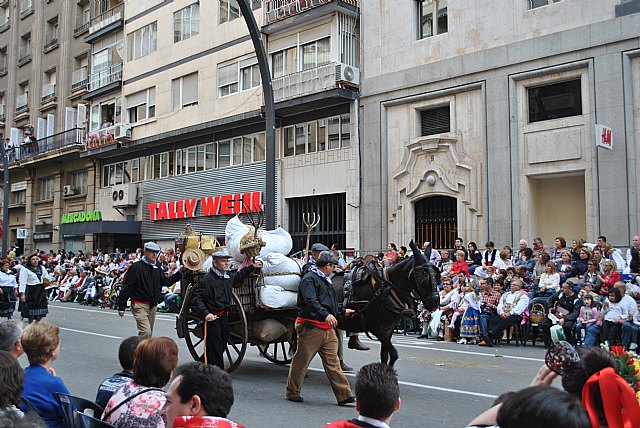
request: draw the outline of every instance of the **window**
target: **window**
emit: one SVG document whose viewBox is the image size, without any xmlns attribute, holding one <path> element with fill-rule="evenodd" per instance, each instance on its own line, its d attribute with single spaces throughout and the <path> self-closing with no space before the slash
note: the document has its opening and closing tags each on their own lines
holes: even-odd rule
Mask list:
<svg viewBox="0 0 640 428">
<path fill-rule="evenodd" d="M 174 167 L 173 160 L 174 160 L 171 152 L 164 152 L 159 155 L 155 155 L 159 160 L 159 177 L 162 178 L 170 176 L 173 176 Z"/>
<path fill-rule="evenodd" d="M 271 55 L 273 79 L 297 72 L 297 46 L 295 46 L 284 50 L 276 52 Z"/>
<path fill-rule="evenodd" d="M 265 133 L 260 133 L 253 136 L 253 162 L 259 162 L 265 160 Z"/>
<path fill-rule="evenodd" d="M 172 84 L 173 111 L 176 111 L 182 108 L 192 105 L 196 105 L 198 102 L 198 73 L 196 72 L 182 77 L 178 79 L 173 79 Z"/>
<path fill-rule="evenodd" d="M 11 195 L 10 204 L 13 205 L 25 205 L 26 203 L 26 190 L 21 190 L 23 191 L 12 192 Z"/>
<path fill-rule="evenodd" d="M 41 201 L 54 200 L 54 190 L 55 182 L 54 178 L 44 178 L 40 180 L 40 191 L 39 195 Z"/>
<path fill-rule="evenodd" d="M 255 64 L 249 65 L 241 68 L 240 72 L 241 84 L 241 90 L 247 90 L 261 85 L 261 79 L 259 67 L 257 63 Z"/>
<path fill-rule="evenodd" d="M 130 123 L 134 123 L 155 117 L 155 87 L 126 96 L 126 100 L 128 121 Z"/>
<path fill-rule="evenodd" d="M 44 73 L 43 85 L 42 90 L 42 102 L 51 100 L 55 98 L 56 78 L 56 69 L 54 68 Z"/>
<path fill-rule="evenodd" d="M 87 194 L 87 171 L 80 171 L 78 172 L 73 172 L 69 174 L 69 184 L 76 189 L 76 194 L 84 195 Z"/>
<path fill-rule="evenodd" d="M 25 61 L 31 58 L 31 33 L 29 32 L 21 37 L 20 41 L 19 62 Z"/>
<path fill-rule="evenodd" d="M 419 38 L 421 39 L 448 32 L 447 0 L 418 0 L 418 16 Z"/>
<path fill-rule="evenodd" d="M 199 33 L 199 3 L 195 3 L 174 13 L 174 42 L 176 43 L 196 35 Z"/>
<path fill-rule="evenodd" d="M 322 39 L 302 45 L 302 64 L 303 70 L 314 68 L 326 64 L 330 63 L 330 36 Z"/>
<path fill-rule="evenodd" d="M 533 9 L 544 6 L 561 1 L 562 0 L 527 0 L 529 4 L 529 9 Z"/>
<path fill-rule="evenodd" d="M 238 18 L 242 15 L 237 0 L 219 0 L 219 23 L 227 22 Z M 251 0 L 251 4 L 252 10 L 258 10 L 261 6 L 261 0 Z"/>
<path fill-rule="evenodd" d="M 123 162 L 118 162 L 114 164 L 104 165 L 103 168 L 103 187 L 107 187 L 115 185 L 124 184 L 132 182 L 132 168 L 133 162 L 129 161 L 125 161 Z M 137 163 L 135 164 L 139 166 L 141 164 Z"/>
<path fill-rule="evenodd" d="M 231 142 L 227 140 L 228 141 L 222 141 L 217 143 L 218 147 L 218 168 L 222 168 L 225 167 L 230 166 L 231 159 L 230 154 L 231 156 Z"/>
<path fill-rule="evenodd" d="M 127 57 L 129 61 L 134 60 L 149 54 L 157 49 L 157 22 L 154 22 L 127 35 Z"/>
<path fill-rule="evenodd" d="M 343 114 L 345 115 L 331 117 L 326 119 L 317 120 L 286 127 L 282 131 L 282 139 L 284 156 L 290 156 L 299 155 L 332 149 L 338 149 L 350 146 L 350 114 Z"/>
<path fill-rule="evenodd" d="M 218 68 L 218 93 L 219 97 L 227 96 L 238 92 L 238 63 L 233 64 Z"/>
<path fill-rule="evenodd" d="M 45 42 L 44 49 L 46 50 L 58 45 L 58 15 L 47 22 L 46 27 Z"/>
<path fill-rule="evenodd" d="M 450 132 L 450 105 L 436 107 L 420 111 L 421 129 L 421 136 L 426 136 Z"/>
<path fill-rule="evenodd" d="M 582 115 L 581 81 L 579 78 L 570 81 L 542 86 L 528 88 L 528 96 L 529 122 L 535 122 L 556 119 L 566 117 Z"/>
<path fill-rule="evenodd" d="M 100 129 L 107 128 L 122 122 L 121 111 L 121 97 L 115 97 L 117 98 L 101 103 L 92 104 L 90 122 L 90 130 L 95 131 Z"/>
</svg>

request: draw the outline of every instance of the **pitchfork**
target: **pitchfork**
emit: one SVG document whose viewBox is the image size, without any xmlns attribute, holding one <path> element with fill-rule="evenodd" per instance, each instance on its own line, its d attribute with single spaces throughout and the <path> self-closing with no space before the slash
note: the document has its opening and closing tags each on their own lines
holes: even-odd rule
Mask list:
<svg viewBox="0 0 640 428">
<path fill-rule="evenodd" d="M 307 263 L 309 258 L 309 251 L 311 232 L 315 227 L 317 227 L 320 221 L 320 216 L 315 213 L 302 213 L 303 222 L 307 228 L 307 237 L 306 242 L 304 262 Z"/>
</svg>

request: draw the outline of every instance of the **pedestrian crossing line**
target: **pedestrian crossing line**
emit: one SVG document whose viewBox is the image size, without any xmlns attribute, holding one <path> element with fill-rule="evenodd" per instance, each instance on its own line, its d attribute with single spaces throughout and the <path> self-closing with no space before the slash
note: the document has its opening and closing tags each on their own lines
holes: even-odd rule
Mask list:
<svg viewBox="0 0 640 428">
<path fill-rule="evenodd" d="M 61 309 L 68 310 L 86 312 L 97 313 L 111 315 L 118 315 L 119 312 L 106 309 L 102 310 L 96 309 L 81 308 L 53 305 L 49 305 L 49 308 Z M 161 315 L 157 315 L 155 320 L 159 320 L 170 321 L 175 322 L 177 315 L 173 316 Z M 127 315 L 127 313 L 124 314 Z"/>
<path fill-rule="evenodd" d="M 59 327 L 60 330 L 68 331 L 78 333 L 86 334 L 91 335 L 108 338 L 121 340 L 125 338 L 122 337 L 115 336 L 104 334 L 91 332 L 79 330 L 68 328 L 63 327 Z"/>
<path fill-rule="evenodd" d="M 476 397 L 481 397 L 493 399 L 497 398 L 497 395 L 475 392 L 469 391 L 436 386 L 404 381 L 399 380 L 398 383 L 401 385 L 424 389 L 435 390 L 439 391 L 452 393 L 466 395 L 470 395 Z M 309 370 L 324 373 L 324 369 L 309 367 L 308 371 Z M 345 373 L 344 372 L 345 376 L 353 377 L 357 376 L 353 373 Z"/>
</svg>

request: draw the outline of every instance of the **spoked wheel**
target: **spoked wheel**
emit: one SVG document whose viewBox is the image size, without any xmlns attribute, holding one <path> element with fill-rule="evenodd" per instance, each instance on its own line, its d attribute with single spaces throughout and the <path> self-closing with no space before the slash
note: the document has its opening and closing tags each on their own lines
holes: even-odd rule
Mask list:
<svg viewBox="0 0 640 428">
<path fill-rule="evenodd" d="M 225 353 L 225 370 L 230 373 L 239 366 L 246 352 L 248 340 L 248 331 L 246 315 L 243 310 L 239 299 L 234 292 L 232 295 L 232 304 L 228 315 L 230 327 L 229 341 Z M 177 324 L 178 336 L 185 339 L 189 351 L 195 361 L 204 361 L 204 322 L 190 311 L 193 303 L 193 299 L 197 285 L 195 285 L 189 288 L 185 297 L 182 310 L 177 320 Z"/>
<path fill-rule="evenodd" d="M 297 337 L 294 329 L 292 337 L 289 341 L 269 343 L 264 345 L 258 345 L 258 349 L 261 355 L 271 362 L 280 365 L 290 364 L 297 347 Z"/>
</svg>

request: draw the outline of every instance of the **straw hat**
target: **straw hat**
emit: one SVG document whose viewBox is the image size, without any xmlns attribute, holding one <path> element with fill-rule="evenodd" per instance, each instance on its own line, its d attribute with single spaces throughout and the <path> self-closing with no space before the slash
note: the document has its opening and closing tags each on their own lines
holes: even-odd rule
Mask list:
<svg viewBox="0 0 640 428">
<path fill-rule="evenodd" d="M 206 258 L 205 253 L 201 250 L 197 248 L 187 248 L 184 252 L 182 256 L 182 262 L 185 267 L 190 270 L 196 271 L 201 270 L 203 264 Z"/>
</svg>

